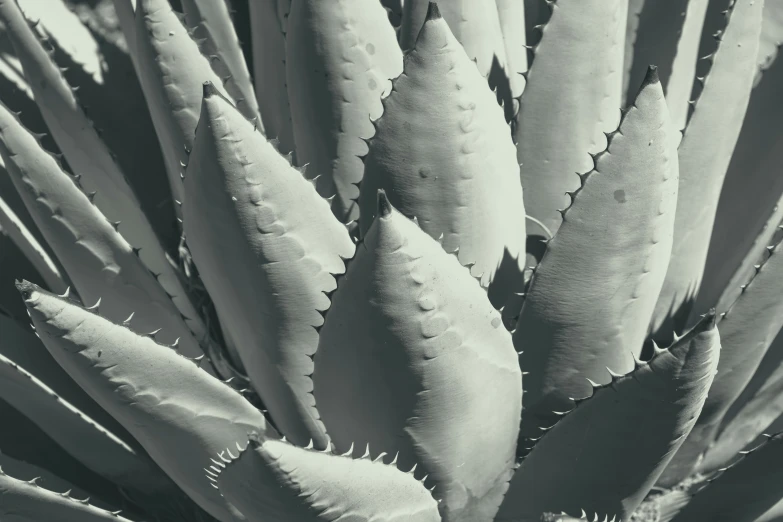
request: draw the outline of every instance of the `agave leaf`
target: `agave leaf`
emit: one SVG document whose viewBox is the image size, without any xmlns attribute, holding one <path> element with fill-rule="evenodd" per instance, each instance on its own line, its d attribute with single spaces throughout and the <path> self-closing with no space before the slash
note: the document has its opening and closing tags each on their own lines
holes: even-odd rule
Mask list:
<svg viewBox="0 0 783 522">
<path fill-rule="evenodd" d="M 224 82 L 225 89 L 236 102 L 236 108 L 249 120 L 259 118 L 259 110 L 250 76 L 226 2 L 211 0 L 184 0 L 182 3 L 185 14 L 185 23 L 193 32 L 193 37 L 198 40 L 203 39 L 201 47 L 202 53 L 208 56 L 213 70 Z M 263 127 L 260 120 L 259 127 Z"/>
<path fill-rule="evenodd" d="M 20 481 L 32 483 L 49 491 L 62 494 L 68 490 L 70 498 L 81 499 L 87 499 L 90 495 L 86 492 L 68 481 L 61 478 L 47 470 L 24 461 L 15 459 L 5 454 L 0 453 L 0 469 L 8 476 Z M 109 510 L 111 507 L 100 499 L 90 498 L 90 504 L 101 509 Z"/>
<path fill-rule="evenodd" d="M 110 415 L 96 404 L 68 375 L 56 362 L 33 332 L 8 316 L 0 314 L 0 355 L 14 362 L 39 379 L 56 394 L 105 428 L 113 435 L 119 438 L 130 446 L 134 445 L 133 439 L 121 425 Z"/>
<path fill-rule="evenodd" d="M 759 49 L 757 57 L 757 64 L 760 71 L 767 70 L 777 57 L 780 48 L 783 43 L 783 4 L 777 1 L 771 0 L 765 3 L 763 14 L 762 27 L 760 36 Z"/>
<path fill-rule="evenodd" d="M 275 433 L 261 414 L 237 392 L 200 369 L 198 363 L 182 356 L 170 348 L 113 323 L 66 299 L 49 293 L 28 282 L 18 284 L 38 333 L 50 353 L 75 381 L 134 436 L 154 460 L 189 497 L 222 522 L 245 520 L 242 515 L 203 480 L 203 470 L 214 464 L 210 459 L 230 444 L 245 440 L 248 432 L 255 431 Z"/>
<path fill-rule="evenodd" d="M 518 0 L 496 0 L 496 4 L 500 23 L 500 27 L 505 44 L 506 66 L 506 73 L 509 83 L 510 95 L 513 101 L 511 106 L 506 108 L 506 112 L 515 117 L 519 109 L 519 103 L 518 98 L 522 95 L 525 85 L 525 74 L 528 69 L 528 58 L 525 10 L 525 2 Z"/>
<path fill-rule="evenodd" d="M 44 280 L 49 289 L 56 292 L 63 292 L 67 287 L 66 278 L 59 265 L 49 254 L 11 208 L 4 200 L 0 197 L 0 229 L 7 234 L 33 265 Z"/>
<path fill-rule="evenodd" d="M 85 115 L 60 71 L 48 55 L 12 0 L 3 0 L 0 4 L 0 16 L 6 24 L 15 47 L 24 67 L 47 125 L 60 148 L 65 154 L 69 164 L 80 176 L 80 184 L 89 194 L 94 192 L 93 201 L 100 211 L 113 223 L 118 223 L 116 228 L 128 242 L 138 249 L 139 257 L 146 267 L 157 275 L 157 279 L 186 319 L 188 327 L 201 339 L 206 338 L 208 332 L 200 319 L 176 270 L 169 261 L 165 249 L 142 210 L 138 200 L 108 148 Z"/>
<path fill-rule="evenodd" d="M 632 2 L 634 15 L 629 14 L 629 23 L 638 24 L 638 29 L 628 36 L 626 40 L 625 76 L 623 92 L 632 95 L 628 90 L 640 82 L 649 64 L 655 64 L 658 68 L 672 122 L 676 130 L 685 128 L 696 68 L 698 50 L 709 0 L 677 0 L 664 5 L 654 0 L 638 0 Z"/>
<path fill-rule="evenodd" d="M 14 0 L 27 19 L 38 21 L 38 30 L 54 41 L 97 82 L 102 83 L 105 64 L 102 63 L 102 58 L 98 43 L 93 35 L 64 0 L 53 0 L 43 3 L 37 0 Z"/>
<path fill-rule="evenodd" d="M 749 101 L 754 75 L 764 0 L 736 0 L 731 7 L 729 22 L 721 37 L 718 48 L 712 57 L 712 65 L 683 136 L 678 152 L 681 173 L 679 194 L 676 213 L 674 246 L 665 282 L 658 301 L 650 330 L 668 332 L 681 330 L 700 286 L 721 188 Z"/>
<path fill-rule="evenodd" d="M 783 336 L 779 333 L 760 365 L 756 373 L 726 414 L 719 430 L 717 438 L 710 447 L 699 464 L 699 469 L 714 470 L 726 465 L 741 449 L 749 444 L 770 427 L 771 424 L 783 414 Z"/>
<path fill-rule="evenodd" d="M 662 283 L 671 249 L 678 177 L 675 141 L 657 71 L 651 67 L 632 107 L 627 111 L 616 133 L 612 134 L 606 151 L 595 156 L 595 169 L 583 177 L 582 187 L 572 194 L 573 205 L 563 212 L 563 223 L 554 239 L 549 242 L 545 253 L 531 280 L 514 334 L 515 346 L 522 351 L 521 365 L 528 373 L 523 431 L 528 436 L 536 434 L 539 423 L 550 424 L 551 412 L 567 410 L 571 397 L 584 397 L 592 390 L 586 378 L 605 384 L 611 376 L 606 369 L 625 374 L 633 368 L 633 355 L 640 355 L 646 328 Z"/>
<path fill-rule="evenodd" d="M 777 124 L 783 117 L 783 100 L 779 95 L 783 79 L 783 61 L 770 54 L 771 41 L 783 38 L 783 26 L 771 31 L 774 25 L 769 22 L 773 15 L 783 16 L 783 3 L 772 1 L 765 3 L 758 61 L 762 61 L 756 74 L 756 84 L 752 92 L 740 134 L 722 187 L 701 286 L 691 316 L 714 306 L 719 297 L 721 301 L 717 306 L 719 312 L 732 303 L 740 286 L 750 277 L 754 265 L 767 245 L 771 244 L 771 235 L 782 217 L 783 178 L 780 174 L 780 166 L 783 159 L 783 133 Z"/>
<path fill-rule="evenodd" d="M 136 0 L 113 0 L 114 9 L 117 16 L 118 23 L 121 29 L 127 45 L 129 54 L 136 70 L 140 76 L 137 60 L 136 40 L 135 19 L 135 8 Z"/>
<path fill-rule="evenodd" d="M 332 204 L 333 213 L 344 223 L 358 219 L 359 210 L 355 200 L 359 195 L 358 183 L 362 180 L 363 164 L 360 158 L 368 151 L 363 139 L 373 136 L 372 120 L 377 119 L 383 111 L 381 100 L 391 91 L 391 79 L 402 73 L 402 54 L 396 40 L 396 34 L 389 22 L 385 10 L 377 0 L 341 0 L 330 2 L 319 0 L 292 0 L 286 35 L 286 75 L 298 164 L 308 164 L 308 177 L 319 176 L 316 187 L 323 197 L 335 197 Z"/>
<path fill-rule="evenodd" d="M 75 183 L 60 167 L 56 159 L 44 151 L 34 137 L 22 125 L 13 113 L 0 105 L 0 152 L 14 184 L 48 243 L 56 253 L 84 302 L 91 305 L 100 301 L 100 313 L 114 322 L 123 322 L 132 315 L 131 327 L 142 333 L 163 329 L 158 335 L 161 341 L 170 343 L 178 339 L 184 352 L 192 356 L 201 355 L 202 350 L 169 297 L 136 255 L 133 249 Z"/>
<path fill-rule="evenodd" d="M 455 257 L 445 252 L 439 244 L 391 206 L 384 193 L 380 191 L 378 215 L 340 283 L 324 325 L 315 358 L 314 393 L 335 445 L 341 452 L 353 445 L 399 454 L 400 463 L 405 469 L 417 463 L 421 474 L 428 474 L 445 521 L 491 522 L 506 489 L 513 464 L 521 407 L 521 373 L 509 334 L 503 327 L 499 313 L 492 307 L 482 289 Z"/>
<path fill-rule="evenodd" d="M 552 14 L 535 49 L 524 92 L 521 98 L 515 134 L 527 213 L 540 222 L 543 226 L 528 222 L 528 234 L 550 238 L 563 221 L 557 210 L 569 205 L 565 193 L 579 188 L 579 177 L 574 174 L 587 172 L 593 167 L 590 155 L 606 149 L 605 133 L 615 130 L 619 121 L 621 100 L 623 47 L 628 0 L 558 0 L 549 6 Z"/>
<path fill-rule="evenodd" d="M 204 81 L 212 81 L 224 95 L 223 82 L 213 70 L 208 59 L 202 55 L 196 42 L 192 40 L 187 30 L 171 7 L 168 0 L 138 0 L 135 13 L 137 65 L 142 88 L 151 112 L 152 119 L 162 147 L 173 195 L 177 201 L 182 202 L 184 192 L 181 180 L 188 153 L 192 147 L 201 104 L 201 86 Z"/>
<path fill-rule="evenodd" d="M 783 498 L 772 507 L 768 510 L 761 516 L 757 518 L 754 522 L 781 522 L 783 519 Z"/>
<path fill-rule="evenodd" d="M 0 397 L 24 414 L 56 441 L 60 446 L 90 469 L 111 480 L 122 485 L 151 493 L 169 486 L 169 480 L 143 455 L 61 397 L 53 390 L 12 360 L 0 355 Z"/>
<path fill-rule="evenodd" d="M 415 46 L 406 56 L 402 75 L 394 81 L 394 91 L 384 102 L 384 115 L 376 122 L 377 132 L 370 141 L 359 198 L 361 232 L 366 235 L 374 217 L 378 188 L 384 188 L 392 204 L 405 216 L 416 217 L 422 229 L 435 239 L 442 237 L 442 247 L 449 252 L 456 251 L 461 264 L 471 266 L 470 271 L 486 288 L 506 267 L 500 267 L 505 257 L 510 257 L 520 280 L 525 260 L 525 212 L 514 145 L 502 112 L 494 96 L 433 3 Z M 421 140 L 421 136 L 439 136 L 438 141 Z M 505 296 L 499 300 L 498 306 L 505 302 Z"/>
<path fill-rule="evenodd" d="M 755 275 L 743 289 L 742 293 L 720 321 L 722 348 L 718 372 L 696 425 L 667 470 L 661 478 L 661 485 L 665 487 L 674 486 L 689 475 L 696 465 L 700 456 L 714 439 L 721 421 L 731 405 L 735 401 L 751 379 L 775 337 L 783 325 L 783 303 L 780 298 L 783 288 L 783 248 L 780 243 L 770 248 L 769 257 L 757 270 Z M 715 469 L 714 460 L 711 467 L 698 466 L 699 471 L 711 471 Z"/>
<path fill-rule="evenodd" d="M 322 522 L 351 518 L 381 522 L 403 521 L 418 522 L 439 522 L 438 504 L 421 482 L 415 479 L 412 472 L 404 473 L 394 465 L 384 464 L 381 459 L 371 460 L 368 451 L 363 458 L 354 459 L 349 455 L 336 455 L 311 449 L 303 449 L 281 440 L 259 439 L 253 435 L 244 449 L 238 444 L 225 450 L 232 460 L 216 472 L 208 474 L 207 478 L 217 486 L 223 495 L 249 516 L 283 522 Z"/>
<path fill-rule="evenodd" d="M 718 364 L 720 341 L 713 314 L 706 318 L 667 350 L 658 350 L 649 363 L 639 363 L 634 371 L 624 376 L 613 376 L 609 384 L 598 387 L 588 399 L 572 402 L 569 412 L 535 443 L 513 478 L 497 521 L 517 520 L 535 516 L 545 511 L 577 511 L 584 508 L 589 514 L 610 515 L 626 521 L 639 505 L 691 429 L 705 400 Z"/>
<path fill-rule="evenodd" d="M 779 501 L 781 497 L 779 486 L 783 481 L 783 467 L 779 464 L 783 458 L 783 433 L 769 437 L 762 445 L 743 454 L 739 460 L 707 481 L 706 485 L 691 493 L 690 501 L 670 522 L 753 522 Z"/>
<path fill-rule="evenodd" d="M 261 0 L 248 3 L 251 25 L 253 69 L 255 80 L 255 90 L 266 136 L 279 139 L 279 150 L 285 154 L 294 150 L 294 140 L 288 93 L 286 85 L 285 37 L 284 22 L 290 8 L 291 0 Z"/>
<path fill-rule="evenodd" d="M 56 520 L 60 522 L 132 522 L 121 515 L 119 511 L 113 512 L 91 505 L 88 498 L 78 498 L 72 496 L 73 492 L 56 492 L 39 486 L 35 480 L 25 481 L 14 478 L 7 474 L 0 467 L 0 515 L 5 522 L 38 522 L 44 520 Z"/>
<path fill-rule="evenodd" d="M 234 340 L 250 378 L 277 426 L 297 444 L 303 445 L 313 438 L 319 450 L 327 447 L 328 439 L 312 398 L 312 356 L 318 345 L 318 329 L 323 323 L 322 314 L 331 304 L 327 295 L 336 288 L 335 274 L 344 273 L 344 259 L 352 256 L 355 248 L 345 227 L 332 217 L 328 203 L 318 195 L 311 184 L 210 84 L 206 82 L 200 123 L 185 180 L 184 226 L 189 246 L 204 283 Z"/>
</svg>

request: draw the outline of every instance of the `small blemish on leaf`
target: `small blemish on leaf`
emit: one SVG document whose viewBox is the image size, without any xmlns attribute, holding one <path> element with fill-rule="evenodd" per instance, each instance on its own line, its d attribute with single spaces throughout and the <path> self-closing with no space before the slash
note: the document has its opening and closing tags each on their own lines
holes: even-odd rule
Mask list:
<svg viewBox="0 0 783 522">
<path fill-rule="evenodd" d="M 419 170 L 419 174 L 421 178 L 428 178 L 430 175 L 431 171 L 429 167 L 421 167 Z"/>
<path fill-rule="evenodd" d="M 491 322 L 492 327 L 496 329 L 501 325 L 501 319 L 497 317 L 495 317 Z"/>
<path fill-rule="evenodd" d="M 624 190 L 620 189 L 614 192 L 614 199 L 619 203 L 625 203 L 626 201 L 626 195 Z"/>
<path fill-rule="evenodd" d="M 370 90 L 375 90 L 377 87 L 377 83 L 375 79 L 374 78 L 370 78 L 368 81 L 368 86 Z"/>
<path fill-rule="evenodd" d="M 373 55 L 375 54 L 375 46 L 371 43 L 367 43 L 365 47 L 368 54 Z"/>
</svg>

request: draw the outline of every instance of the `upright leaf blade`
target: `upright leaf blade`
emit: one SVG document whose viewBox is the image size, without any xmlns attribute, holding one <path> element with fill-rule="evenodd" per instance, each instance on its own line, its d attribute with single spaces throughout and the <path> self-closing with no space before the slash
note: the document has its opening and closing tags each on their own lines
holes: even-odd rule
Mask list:
<svg viewBox="0 0 783 522">
<path fill-rule="evenodd" d="M 590 155 L 606 149 L 604 134 L 615 130 L 620 116 L 622 77 L 623 44 L 628 0 L 558 0 L 550 6 L 552 14 L 535 49 L 516 121 L 515 132 L 527 213 L 541 223 L 542 228 L 529 221 L 528 234 L 550 238 L 560 225 L 561 217 L 557 211 L 569 205 L 565 193 L 579 188 L 578 173 L 588 172 L 592 167 Z"/>
<path fill-rule="evenodd" d="M 162 469 L 199 505 L 222 522 L 246 519 L 203 479 L 203 470 L 215 464 L 211 459 L 230 444 L 245 440 L 249 431 L 276 434 L 266 423 L 264 417 L 237 392 L 200 369 L 197 364 L 168 347 L 157 344 L 151 338 L 139 336 L 125 327 L 114 324 L 72 302 L 44 291 L 29 283 L 19 283 L 19 287 L 40 337 L 54 358 L 99 404 L 113 415 L 139 442 Z"/>
<path fill-rule="evenodd" d="M 436 240 L 442 235 L 442 247 L 449 252 L 456 251 L 461 264 L 470 266 L 471 273 L 486 287 L 509 267 L 501 266 L 504 262 L 521 277 L 525 259 L 525 212 L 514 146 L 501 109 L 486 83 L 453 35 L 437 8 L 432 7 L 414 48 L 406 55 L 402 75 L 394 81 L 394 91 L 384 102 L 384 114 L 375 124 L 378 130 L 370 142 L 359 199 L 361 234 L 366 234 L 374 218 L 378 188 L 383 188 L 394 206 L 404 215 L 416 218 L 422 229 Z M 440 135 L 435 142 L 420 137 Z M 502 305 L 506 300 L 500 297 L 497 304 Z M 497 281 L 510 287 L 510 281 Z"/>
<path fill-rule="evenodd" d="M 362 140 L 372 136 L 373 130 L 370 120 L 378 118 L 382 111 L 381 99 L 391 91 L 391 78 L 396 78 L 402 71 L 402 54 L 396 40 L 396 35 L 380 2 L 361 0 L 340 0 L 329 2 L 318 0 L 292 0 L 286 35 L 286 75 L 298 164 L 308 164 L 309 177 L 319 176 L 316 187 L 323 197 L 334 197 L 332 208 L 338 219 L 345 223 L 358 219 L 358 208 L 355 201 L 359 194 L 357 185 L 362 179 L 363 165 L 359 157 L 367 153 L 367 146 Z"/>
<path fill-rule="evenodd" d="M 509 334 L 479 285 L 453 256 L 412 222 L 392 208 L 383 192 L 379 193 L 379 213 L 340 284 L 323 327 L 315 358 L 314 391 L 322 416 L 339 451 L 368 446 L 373 450 L 399 454 L 400 465 L 406 469 L 418 463 L 419 474 L 428 474 L 445 521 L 492 521 L 510 478 L 519 426 L 522 393 L 521 373 Z"/>
<path fill-rule="evenodd" d="M 588 379 L 604 384 L 611 377 L 606 368 L 624 374 L 634 367 L 632 354 L 641 354 L 645 331 L 662 284 L 671 250 L 678 175 L 675 142 L 662 91 L 655 69 L 651 68 L 634 104 L 625 115 L 616 133 L 611 135 L 607 150 L 595 157 L 595 169 L 583 177 L 583 186 L 572 195 L 573 205 L 563 213 L 563 223 L 554 239 L 549 242 L 545 253 L 531 280 L 514 335 L 515 346 L 522 351 L 521 366 L 529 373 L 523 427 L 526 436 L 538 436 L 537 426 L 550 424 L 551 412 L 567 410 L 571 397 L 584 397 L 591 391 Z"/>
<path fill-rule="evenodd" d="M 596 389 L 589 398 L 578 401 L 535 445 L 514 476 L 498 517 L 498 522 L 534 519 L 545 511 L 574 513 L 583 508 L 587 513 L 627 520 L 639 505 L 693 426 L 706 397 L 718 364 L 720 344 L 714 316 L 709 316 L 667 350 L 660 350 L 649 363 L 643 363 L 630 373 L 622 377 L 614 376 L 609 384 Z"/>
<path fill-rule="evenodd" d="M 202 279 L 235 343 L 252 382 L 282 433 L 301 446 L 313 438 L 319 450 L 327 447 L 328 440 L 312 397 L 313 355 L 318 345 L 318 330 L 323 323 L 322 313 L 331 305 L 327 295 L 336 288 L 335 274 L 344 273 L 344 259 L 353 256 L 354 246 L 345 227 L 332 216 L 328 203 L 319 196 L 311 184 L 208 82 L 204 87 L 202 114 L 185 180 L 186 201 L 183 206 L 184 226 L 189 246 Z"/>
<path fill-rule="evenodd" d="M 721 188 L 748 104 L 755 73 L 764 0 L 736 0 L 731 10 L 728 26 L 722 34 L 719 46 L 712 58 L 712 65 L 678 150 L 681 176 L 676 212 L 674 245 L 668 271 L 650 328 L 652 332 L 661 331 L 665 334 L 682 329 L 700 286 Z"/>
<path fill-rule="evenodd" d="M 437 503 L 426 488 L 409 473 L 400 472 L 395 465 L 384 464 L 380 459 L 371 460 L 367 452 L 363 458 L 354 459 L 349 455 L 337 455 L 297 447 L 283 441 L 259 439 L 252 437 L 246 448 L 229 448 L 225 451 L 233 458 L 232 452 L 240 452 L 216 476 L 207 476 L 229 500 L 251 516 L 283 522 L 323 522 L 345 518 L 383 522 L 403 520 L 413 522 L 440 522 Z"/>
</svg>

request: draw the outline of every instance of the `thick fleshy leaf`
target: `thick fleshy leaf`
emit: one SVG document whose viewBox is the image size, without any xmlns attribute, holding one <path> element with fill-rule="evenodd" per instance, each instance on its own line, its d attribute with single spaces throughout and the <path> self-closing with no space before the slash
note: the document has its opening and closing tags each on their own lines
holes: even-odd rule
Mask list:
<svg viewBox="0 0 783 522">
<path fill-rule="evenodd" d="M 0 105 L 0 152 L 13 182 L 42 233 L 66 270 L 85 305 L 93 305 L 100 300 L 100 313 L 114 322 L 121 322 L 133 315 L 130 325 L 134 330 L 145 333 L 160 329 L 159 338 L 162 342 L 173 342 L 179 338 L 184 352 L 191 356 L 201 355 L 202 350 L 170 298 L 135 253 L 133 249 L 115 229 L 70 176 L 63 171 L 55 158 L 47 153 L 11 112 Z"/>
<path fill-rule="evenodd" d="M 248 3 L 249 10 L 253 53 L 252 52 L 255 90 L 266 136 L 279 139 L 279 150 L 285 154 L 294 150 L 294 141 L 288 93 L 286 85 L 286 71 L 285 50 L 286 42 L 284 25 L 290 8 L 291 0 L 261 0 Z"/>
<path fill-rule="evenodd" d="M 691 474 L 702 454 L 714 440 L 721 421 L 728 410 L 752 378 L 765 354 L 783 325 L 783 247 L 779 242 L 774 248 L 770 247 L 769 257 L 757 270 L 754 277 L 744 286 L 741 294 L 719 323 L 722 345 L 718 374 L 713 383 L 701 414 L 693 430 L 661 479 L 661 486 L 672 487 Z M 699 471 L 712 471 L 720 464 L 712 461 L 710 467 L 698 466 Z"/>
<path fill-rule="evenodd" d="M 66 277 L 59 264 L 56 260 L 52 258 L 41 244 L 11 208 L 4 200 L 0 197 L 0 228 L 2 232 L 9 236 L 26 257 L 35 267 L 38 272 L 44 279 L 49 289 L 56 292 L 62 292 L 67 288 Z"/>
<path fill-rule="evenodd" d="M 423 484 L 414 477 L 412 472 L 402 472 L 394 465 L 384 464 L 381 459 L 371 460 L 368 451 L 363 458 L 354 459 L 349 455 L 338 455 L 297 447 L 281 440 L 260 440 L 252 436 L 247 446 L 228 447 L 222 455 L 228 454 L 230 461 L 216 473 L 209 473 L 207 478 L 217 486 L 223 495 L 252 519 L 266 519 L 278 522 L 325 522 L 339 520 L 371 520 L 375 522 L 440 522 L 438 504 Z"/>
<path fill-rule="evenodd" d="M 740 459 L 726 469 L 721 471 L 701 487 L 697 486 L 688 503 L 670 522 L 753 522 L 779 501 L 781 497 L 780 486 L 783 481 L 783 434 L 777 434 L 768 438 L 763 444 L 742 455 Z"/>
<path fill-rule="evenodd" d="M 3 0 L 0 4 L 0 16 L 5 23 L 28 78 L 45 121 L 59 147 L 63 152 L 70 166 L 79 176 L 80 185 L 87 193 L 94 193 L 91 200 L 109 221 L 116 224 L 116 229 L 138 252 L 138 256 L 147 268 L 157 275 L 157 280 L 186 319 L 186 323 L 199 339 L 207 338 L 207 332 L 176 270 L 170 261 L 165 249 L 144 213 L 137 198 L 112 154 L 82 109 L 60 71 L 45 50 L 12 0 Z"/>
<path fill-rule="evenodd" d="M 146 456 L 140 453 L 61 397 L 52 389 L 13 361 L 0 354 L 0 397 L 25 415 L 46 432 L 65 450 L 95 472 L 117 483 L 150 493 L 169 487 L 169 481 Z"/>
<path fill-rule="evenodd" d="M 783 161 L 783 128 L 778 124 L 783 118 L 783 98 L 779 95 L 783 79 L 783 61 L 770 54 L 770 43 L 783 38 L 783 26 L 777 28 L 777 32 L 771 31 L 772 24 L 768 22 L 776 12 L 783 18 L 783 2 L 770 1 L 765 3 L 758 61 L 764 60 L 756 74 L 756 80 L 735 149 L 722 187 L 701 286 L 692 312 L 693 316 L 715 306 L 720 312 L 733 302 L 740 285 L 747 281 L 763 249 L 770 244 L 775 227 L 783 217 L 783 178 L 780 165 Z"/>
<path fill-rule="evenodd" d="M 592 167 L 591 155 L 606 149 L 605 134 L 616 129 L 620 116 L 624 44 L 628 0 L 559 0 L 550 6 L 551 16 L 536 47 L 521 100 L 515 132 L 527 213 L 540 222 L 542 227 L 528 222 L 528 234 L 550 238 L 556 231 L 562 220 L 558 210 L 567 207 L 569 201 L 565 193 L 579 188 L 579 177 L 575 174 L 588 172 Z"/>
<path fill-rule="evenodd" d="M 359 198 L 361 234 L 366 234 L 374 218 L 378 188 L 384 188 L 391 202 L 405 217 L 416 217 L 421 229 L 436 239 L 443 235 L 442 246 L 448 252 L 456 251 L 461 264 L 470 266 L 471 273 L 486 287 L 508 269 L 518 274 L 520 287 L 525 258 L 525 213 L 515 148 L 501 108 L 486 83 L 453 35 L 434 3 L 415 46 L 405 57 L 403 74 L 395 80 L 393 93 L 383 101 L 384 115 L 376 122 L 377 132 L 370 141 Z M 438 141 L 422 140 L 420 136 L 437 136 Z M 498 306 L 504 304 L 506 298 L 496 300 Z"/>
<path fill-rule="evenodd" d="M 192 147 L 200 112 L 202 83 L 207 80 L 213 82 L 222 93 L 226 94 L 220 79 L 211 68 L 208 58 L 202 55 L 195 41 L 191 39 L 186 28 L 172 9 L 168 0 L 138 0 L 135 12 L 137 67 L 140 80 L 162 148 L 173 196 L 177 201 L 182 202 L 184 192 L 181 180 L 188 153 Z"/>
<path fill-rule="evenodd" d="M 360 157 L 367 153 L 367 146 L 363 140 L 373 135 L 371 120 L 377 119 L 383 111 L 381 100 L 391 91 L 391 80 L 402 72 L 402 54 L 385 11 L 378 0 L 292 0 L 286 35 L 286 74 L 298 164 L 308 164 L 308 175 L 311 179 L 319 175 L 316 187 L 323 197 L 334 197 L 331 210 L 344 223 L 358 219 L 359 210 L 355 201 L 359 195 L 358 185 L 363 176 L 363 164 Z"/>
<path fill-rule="evenodd" d="M 245 518 L 202 478 L 204 470 L 214 463 L 210 459 L 229 445 L 246 439 L 248 432 L 255 431 L 275 433 L 261 414 L 237 392 L 200 369 L 198 363 L 183 357 L 174 350 L 113 323 L 70 301 L 41 290 L 30 283 L 19 283 L 19 287 L 40 337 L 54 358 L 97 402 L 117 419 L 139 442 L 154 460 L 189 497 L 222 522 L 231 522 Z"/>
<path fill-rule="evenodd" d="M 629 29 L 626 42 L 625 73 L 623 92 L 633 97 L 634 92 L 629 92 L 641 81 L 649 64 L 657 65 L 666 96 L 667 104 L 675 130 L 681 130 L 685 127 L 696 69 L 700 39 L 709 0 L 676 0 L 665 4 L 652 0 L 633 0 L 629 14 Z"/>
<path fill-rule="evenodd" d="M 91 505 L 88 498 L 75 498 L 67 492 L 56 492 L 38 485 L 35 480 L 25 481 L 14 478 L 7 474 L 0 467 L 0 516 L 4 522 L 38 522 L 46 520 L 56 520 L 60 522 L 132 522 L 118 512 L 111 512 Z"/>
<path fill-rule="evenodd" d="M 226 1 L 204 0 L 184 0 L 182 4 L 185 14 L 185 23 L 193 31 L 192 35 L 197 41 L 202 39 L 201 52 L 207 56 L 214 71 L 224 82 L 223 86 L 235 101 L 237 109 L 247 118 L 251 120 L 259 117 L 259 110 L 249 73 L 227 5 Z M 261 128 L 262 122 L 257 122 Z"/>
<path fill-rule="evenodd" d="M 506 47 L 496 0 L 440 0 L 437 4 L 440 12 L 454 35 L 464 49 L 470 59 L 474 60 L 479 72 L 484 78 L 488 78 L 493 87 L 497 87 L 503 95 L 509 92 L 509 81 L 504 70 L 507 66 Z M 427 0 L 408 0 L 403 4 L 402 22 L 399 35 L 400 43 L 403 50 L 408 50 L 414 47 L 427 17 L 428 5 L 434 3 Z M 503 78 L 502 84 L 498 78 Z"/>
<path fill-rule="evenodd" d="M 650 362 L 637 364 L 637 368 L 625 376 L 614 375 L 611 382 L 594 390 L 589 398 L 572 402 L 569 412 L 541 437 L 514 476 L 497 520 L 502 521 L 530 520 L 546 511 L 573 513 L 583 509 L 590 515 L 613 516 L 626 521 L 639 505 L 693 426 L 706 397 L 718 364 L 720 342 L 714 315 L 706 318 L 667 350 L 658 350 Z"/>
<path fill-rule="evenodd" d="M 702 470 L 714 470 L 726 465 L 741 449 L 749 444 L 783 416 L 783 336 L 780 332 L 759 365 L 756 373 L 726 414 L 719 430 L 717 438 L 709 448 L 699 466 Z"/>
<path fill-rule="evenodd" d="M 318 329 L 323 323 L 322 313 L 331 305 L 327 294 L 336 289 L 335 275 L 345 272 L 344 259 L 352 257 L 355 249 L 346 228 L 332 216 L 327 202 L 320 197 L 309 182 L 208 82 L 204 88 L 201 120 L 185 178 L 184 227 L 189 247 L 204 283 L 234 340 L 250 379 L 281 432 L 301 446 L 313 438 L 319 450 L 325 448 L 329 442 L 312 397 L 313 356 L 318 344 Z"/>
<path fill-rule="evenodd" d="M 627 111 L 617 131 L 611 135 L 607 150 L 595 156 L 595 169 L 582 178 L 582 187 L 572 194 L 573 205 L 563 212 L 563 223 L 554 239 L 549 242 L 545 253 L 532 278 L 514 335 L 515 346 L 522 351 L 521 365 L 527 373 L 523 433 L 528 436 L 537 436 L 537 426 L 551 424 L 552 412 L 567 409 L 571 397 L 584 397 L 592 390 L 586 378 L 605 384 L 611 376 L 606 369 L 625 374 L 633 368 L 633 356 L 641 353 L 646 328 L 662 284 L 671 250 L 678 175 L 675 142 L 661 86 L 655 69 L 651 68 L 633 105 Z"/>
<path fill-rule="evenodd" d="M 718 48 L 712 57 L 712 66 L 705 80 L 703 89 L 695 104 L 695 109 L 685 130 L 678 152 L 681 176 L 676 212 L 674 245 L 667 274 L 650 328 L 651 332 L 661 331 L 664 335 L 683 329 L 695 297 L 700 286 L 721 188 L 749 101 L 753 82 L 764 0 L 738 0 L 731 6 L 728 25 L 722 34 Z"/>
<path fill-rule="evenodd" d="M 508 484 L 513 463 L 521 409 L 521 374 L 510 336 L 480 286 L 457 260 L 411 221 L 393 209 L 381 191 L 378 215 L 341 281 L 325 320 L 315 358 L 314 395 L 338 450 L 345 451 L 352 444 L 398 455 L 404 470 L 417 463 L 421 474 L 429 474 L 428 484 L 435 484 L 434 496 L 441 500 L 441 514 L 445 521 L 491 522 Z"/>
</svg>

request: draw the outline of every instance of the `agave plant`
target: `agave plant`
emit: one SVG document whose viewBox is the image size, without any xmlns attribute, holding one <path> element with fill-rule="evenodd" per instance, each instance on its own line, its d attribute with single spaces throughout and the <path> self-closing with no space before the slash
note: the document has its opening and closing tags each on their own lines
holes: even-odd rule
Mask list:
<svg viewBox="0 0 783 522">
<path fill-rule="evenodd" d="M 781 138 L 783 5 L 779 0 L 553 0 L 404 0 L 181 0 L 48 1 L 0 0 L 0 158 L 1 285 L 0 298 L 0 517 L 4 521 L 534 522 L 541 521 L 771 522 L 783 519 L 783 407 L 783 295 Z"/>
</svg>

